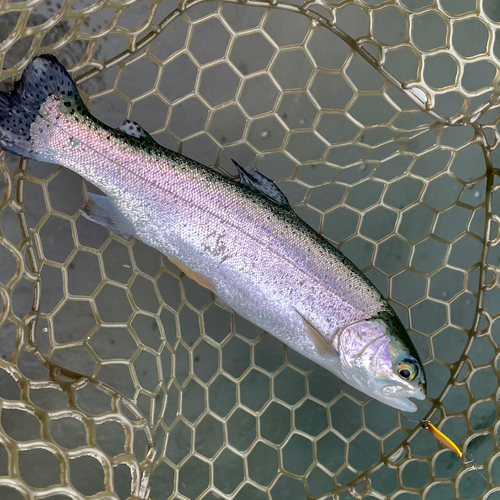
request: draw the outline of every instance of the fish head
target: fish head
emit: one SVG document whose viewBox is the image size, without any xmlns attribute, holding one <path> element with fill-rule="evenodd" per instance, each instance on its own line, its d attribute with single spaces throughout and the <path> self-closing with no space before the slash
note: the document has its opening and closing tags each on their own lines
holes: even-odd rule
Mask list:
<svg viewBox="0 0 500 500">
<path fill-rule="evenodd" d="M 334 341 L 334 346 L 340 355 L 344 377 L 349 382 L 363 392 L 388 405 L 404 411 L 412 412 L 417 409 L 416 405 L 407 398 L 414 398 L 422 401 L 426 396 L 426 381 L 424 369 L 417 353 L 404 327 L 393 311 L 377 315 L 372 318 L 352 323 L 343 329 Z"/>
</svg>

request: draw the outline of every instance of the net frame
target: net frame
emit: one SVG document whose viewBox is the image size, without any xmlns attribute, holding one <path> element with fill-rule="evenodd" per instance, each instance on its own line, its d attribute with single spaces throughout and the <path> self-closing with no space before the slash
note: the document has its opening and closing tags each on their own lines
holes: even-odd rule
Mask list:
<svg viewBox="0 0 500 500">
<path fill-rule="evenodd" d="M 0 286 L 3 307 L 0 323 L 14 325 L 17 332 L 17 344 L 9 359 L 1 362 L 2 369 L 17 381 L 21 389 L 19 401 L 2 399 L 2 410 L 18 409 L 36 416 L 41 426 L 41 439 L 20 443 L 1 430 L 2 443 L 9 452 L 11 466 L 9 477 L 0 477 L 0 484 L 11 486 L 20 491 L 29 498 L 43 498 L 55 493 L 64 493 L 78 499 L 83 494 L 71 484 L 70 461 L 81 456 L 91 456 L 99 460 L 105 472 L 105 495 L 118 499 L 113 483 L 113 467 L 117 464 L 126 464 L 132 472 L 131 495 L 137 498 L 147 498 L 149 477 L 166 452 L 167 442 L 155 446 L 153 435 L 162 424 L 147 419 L 136 406 L 138 394 L 128 399 L 92 376 L 83 376 L 58 365 L 39 348 L 37 337 L 37 319 L 47 320 L 52 344 L 58 344 L 53 334 L 54 324 L 50 321 L 62 310 L 63 302 L 48 315 L 41 312 L 41 261 L 59 269 L 67 280 L 67 267 L 79 249 L 78 244 L 62 264 L 44 256 L 41 230 L 52 214 L 70 223 L 73 241 L 78 242 L 77 213 L 70 216 L 51 208 L 48 184 L 59 175 L 59 170 L 42 180 L 27 172 L 27 161 L 20 161 L 18 170 L 3 165 L 4 195 L 0 211 L 8 207 L 18 216 L 20 237 L 17 243 L 2 233 L 2 245 L 16 258 L 17 270 L 9 282 Z M 488 338 L 496 353 L 498 347 L 492 331 L 499 312 L 490 313 L 484 306 L 485 295 L 498 288 L 498 267 L 489 261 L 490 251 L 496 247 L 500 239 L 500 218 L 495 213 L 494 205 L 498 191 L 498 169 L 493 166 L 498 137 L 496 111 L 498 107 L 497 74 L 490 84 L 474 92 L 466 89 L 461 82 L 466 66 L 472 62 L 487 61 L 498 68 L 498 62 L 494 53 L 494 31 L 497 25 L 487 14 L 488 2 L 478 2 L 472 11 L 454 15 L 444 9 L 441 3 L 435 3 L 419 9 L 411 9 L 401 1 L 371 2 L 344 1 L 331 5 L 320 2 L 309 2 L 303 5 L 260 2 L 245 2 L 249 6 L 279 9 L 307 16 L 311 23 L 310 33 L 321 26 L 330 30 L 385 78 L 387 83 L 396 87 L 418 108 L 416 112 L 424 112 L 433 119 L 433 123 L 404 130 L 394 126 L 398 138 L 405 146 L 413 139 L 431 131 L 437 131 L 436 142 L 441 148 L 446 149 L 441 141 L 446 128 L 467 125 L 475 130 L 471 142 L 479 145 L 483 151 L 486 168 L 484 201 L 474 207 L 474 214 L 480 207 L 485 210 L 483 232 L 475 238 L 483 244 L 479 262 L 465 271 L 467 275 L 479 268 L 479 287 L 475 296 L 476 304 L 472 326 L 461 357 L 457 362 L 451 363 L 449 382 L 425 413 L 425 418 L 431 418 L 438 413 L 440 426 L 460 414 L 467 426 L 467 438 L 461 441 L 464 448 L 480 433 L 497 434 L 497 423 L 476 433 L 470 419 L 476 405 L 490 400 L 497 407 L 497 398 L 490 395 L 477 397 L 471 387 L 471 380 L 477 372 L 491 368 L 496 373 L 495 356 L 486 363 L 475 364 L 468 354 L 477 338 Z M 118 4 L 104 1 L 76 11 L 71 10 L 71 2 L 64 2 L 56 14 L 38 26 L 27 26 L 28 18 L 42 2 L 3 3 L 1 13 L 20 12 L 15 30 L 0 46 L 2 59 L 19 39 L 33 37 L 30 47 L 18 63 L 2 71 L 2 79 L 19 75 L 35 53 L 56 52 L 76 40 L 86 40 L 88 44 L 84 55 L 72 68 L 79 84 L 91 81 L 96 75 L 117 66 L 122 68 L 135 61 L 134 55 L 146 48 L 178 18 L 187 19 L 191 26 L 196 25 L 198 20 L 185 16 L 203 2 L 184 2 L 156 25 L 154 19 L 161 2 L 152 2 L 143 22 L 134 29 L 125 29 L 119 23 L 121 14 L 136 2 L 122 2 Z M 424 487 L 413 489 L 405 485 L 403 470 L 416 454 L 411 450 L 411 442 L 422 432 L 417 427 L 409 431 L 408 437 L 399 444 L 397 449 L 361 473 L 346 461 L 345 468 L 356 472 L 356 477 L 345 484 L 336 483 L 333 491 L 318 496 L 318 498 L 338 498 L 346 492 L 356 498 L 367 497 L 386 498 L 371 485 L 371 476 L 385 465 L 398 473 L 398 489 L 390 497 L 395 497 L 403 492 L 425 494 L 437 483 L 447 483 L 431 475 Z M 70 452 L 53 440 L 48 422 L 70 416 L 84 423 L 90 444 L 95 425 L 106 419 L 119 421 L 128 434 L 125 453 L 111 459 L 98 446 L 81 448 Z M 47 450 L 56 455 L 61 465 L 61 486 L 38 489 L 31 487 L 21 477 L 17 460 L 19 452 L 34 449 Z M 452 38 L 455 25 L 473 19 L 479 21 L 489 30 L 486 52 L 464 57 L 453 45 Z M 414 18 L 428 13 L 439 15 L 446 25 L 446 45 L 439 49 L 423 51 L 413 39 Z M 377 15 L 389 8 L 393 8 L 406 18 L 407 26 L 406 38 L 402 43 L 382 44 L 374 35 Z M 457 64 L 457 75 L 453 84 L 439 88 L 431 87 L 424 79 L 424 69 L 426 60 L 441 54 L 451 56 Z M 407 48 L 418 53 L 419 67 L 416 80 L 400 82 L 384 66 L 388 53 L 401 48 Z M 26 217 L 24 188 L 27 181 L 41 185 L 49 209 L 35 227 L 30 228 Z M 94 417 L 79 408 L 77 392 L 85 387 L 92 387 L 108 396 L 111 401 L 111 412 Z M 103 62 L 92 57 L 101 37 L 112 32 L 128 38 L 129 49 Z M 40 409 L 30 398 L 31 392 L 41 388 L 62 390 L 68 397 L 68 407 L 54 411 Z M 367 35 L 354 38 L 341 28 L 342 13 L 350 6 L 367 16 Z M 33 286 L 32 311 L 21 318 L 13 312 L 13 291 L 24 279 Z M 106 7 L 116 9 L 108 25 L 94 33 L 82 33 L 83 16 L 90 16 Z M 460 110 L 450 116 L 441 115 L 433 108 L 439 96 L 452 91 L 457 92 L 465 98 Z M 453 387 L 464 387 L 473 403 L 468 409 L 457 412 L 446 411 L 445 399 Z M 29 379 L 18 367 L 23 353 L 30 353 L 48 372 L 47 378 L 37 381 Z M 199 24 L 218 17 L 231 35 L 231 41 L 222 59 L 231 65 L 230 52 L 236 38 L 252 34 L 252 30 L 238 32 L 223 18 L 222 3 L 215 12 L 201 17 Z M 42 42 L 46 34 L 62 20 L 75 19 L 72 27 L 56 43 L 42 47 Z M 306 473 L 294 474 L 288 471 L 280 457 L 279 472 L 267 487 L 250 482 L 269 494 L 283 476 L 300 479 L 307 488 Z M 499 453 L 497 444 L 493 444 L 485 472 L 489 480 L 484 496 L 500 491 L 493 480 L 493 468 Z M 135 279 L 139 276 L 153 283 L 154 292 L 162 302 L 162 294 L 155 283 L 161 275 L 151 276 L 139 268 L 131 250 L 131 261 Z M 181 481 L 178 470 L 194 455 L 209 465 L 211 471 L 222 452 L 208 458 L 194 452 L 178 464 L 170 463 L 176 470 L 176 483 Z M 134 456 L 134 435 L 142 432 L 146 437 L 146 457 Z M 453 479 L 453 492 L 458 498 L 462 478 L 470 472 L 463 466 Z M 96 253 L 102 276 L 106 277 L 106 266 L 99 253 L 116 238 L 109 235 L 106 241 Z M 417 462 L 429 461 L 434 472 L 436 462 L 445 451 L 439 451 L 424 458 L 418 455 Z M 271 374 L 254 363 L 251 368 L 274 381 L 288 366 Z M 130 279 L 123 289 L 136 312 L 142 309 L 135 302 Z M 248 454 L 232 446 L 225 436 L 225 448 L 246 460 Z M 289 176 L 295 183 L 311 189 L 310 185 L 300 179 L 297 167 Z M 105 283 L 88 298 L 94 314 L 99 315 L 95 300 Z M 238 334 L 233 319 L 233 338 L 238 338 L 252 346 L 258 342 Z M 296 160 L 287 149 L 292 132 L 288 129 L 287 138 L 280 149 L 291 159 Z M 317 130 L 320 121 L 318 117 L 309 129 L 323 142 L 328 143 Z M 167 341 L 167 333 L 163 330 L 164 349 L 173 356 L 176 351 Z M 307 385 L 306 399 L 325 406 L 324 402 L 315 397 Z M 208 490 L 201 492 L 200 498 L 212 490 L 222 494 L 211 478 Z M 192 310 L 202 314 L 213 306 L 213 300 L 209 305 L 198 308 L 191 304 Z M 216 167 L 222 163 L 223 145 L 220 145 L 215 160 Z M 298 373 L 309 375 L 314 369 L 301 370 L 290 361 L 292 369 Z M 268 34 L 265 39 L 275 45 L 276 53 L 285 52 Z M 300 45 L 313 61 L 314 57 L 309 51 L 306 37 Z M 363 423 L 362 429 L 379 441 L 379 436 Z M 128 103 L 128 115 L 136 101 L 121 93 Z M 213 115 L 218 109 L 203 98 L 205 105 Z M 192 360 L 196 347 L 186 343 L 185 346 Z M 244 487 L 242 482 L 227 498 L 233 498 Z M 269 10 L 263 17 L 257 29 L 261 31 L 269 14 Z M 179 390 L 184 387 L 174 379 L 169 382 L 168 390 L 175 384 Z M 361 217 L 356 225 L 356 235 L 362 235 Z M 344 387 L 341 397 L 356 398 Z M 190 45 L 192 34 L 189 30 L 183 49 Z M 408 425 L 397 415 L 399 427 L 409 429 Z M 194 436 L 197 419 L 194 424 L 184 419 L 185 424 L 192 429 Z M 485 101 L 474 107 L 474 98 L 482 96 Z M 458 178 L 463 193 L 469 183 Z M 401 306 L 408 305 L 398 301 L 389 289 L 392 301 Z M 140 387 L 140 380 L 132 369 L 134 384 Z M 285 445 L 273 445 L 281 456 Z M 261 159 L 265 154 L 253 145 L 254 150 Z M 242 377 L 233 377 L 233 382 L 238 385 L 242 383 Z M 223 342 L 211 344 L 218 349 L 228 344 Z M 219 420 L 226 425 L 232 414 Z M 375 48 L 381 55 L 377 59 L 370 47 Z M 316 455 L 310 465 L 321 464 Z M 429 279 L 426 283 L 426 297 L 430 293 Z M 162 262 L 162 272 L 172 273 Z M 253 413 L 258 417 L 265 413 L 264 409 Z M 244 113 L 249 123 L 256 118 Z M 314 160 L 298 162 L 303 165 L 312 164 Z M 147 350 L 137 334 L 135 340 Z M 295 413 L 298 404 L 290 404 L 290 408 Z M 327 160 L 328 145 L 321 159 Z M 324 230 L 324 212 L 319 227 Z M 209 390 L 204 393 L 209 408 Z M 466 230 L 470 228 L 474 216 L 470 217 Z M 365 406 L 366 402 L 356 400 L 356 405 Z M 184 292 L 183 303 L 188 305 L 189 301 Z M 176 491 L 183 499 L 182 492 L 176 484 Z M 329 419 L 330 432 L 336 430 Z M 383 195 L 388 191 L 388 184 L 384 184 Z M 392 234 L 398 234 L 396 221 Z M 363 95 L 363 91 L 356 90 L 356 97 Z M 199 74 L 195 93 L 199 93 Z M 466 366 L 469 371 L 464 380 L 463 375 Z M 165 425 L 164 429 L 167 433 L 173 427 Z M 435 216 L 439 216 L 442 211 L 434 209 Z M 450 301 L 441 301 L 449 309 Z M 341 72 L 345 77 L 346 65 L 342 67 Z M 314 443 L 316 438 L 304 433 Z M 430 181 L 420 178 L 427 187 Z M 304 197 L 306 207 L 310 193 Z M 382 200 L 376 206 L 387 206 Z M 278 103 L 270 113 L 278 111 Z M 336 403 L 329 402 L 325 407 L 331 407 Z M 295 428 L 294 436 L 302 434 Z M 345 443 L 350 444 L 355 439 L 347 439 Z M 365 217 L 368 211 L 359 210 Z M 350 104 L 343 112 L 350 112 Z M 348 460 L 348 446 L 344 454 Z M 119 93 L 115 85 L 112 92 Z M 354 181 L 349 187 L 359 185 Z M 381 244 L 375 240 L 376 249 Z M 398 212 L 397 221 L 403 216 Z M 377 257 L 372 257 L 372 266 Z M 209 62 L 203 69 L 211 67 Z"/>
</svg>

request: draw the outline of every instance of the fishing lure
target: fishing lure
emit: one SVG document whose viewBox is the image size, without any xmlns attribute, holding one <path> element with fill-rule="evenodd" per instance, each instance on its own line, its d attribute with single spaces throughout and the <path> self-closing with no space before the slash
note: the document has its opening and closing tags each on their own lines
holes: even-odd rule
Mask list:
<svg viewBox="0 0 500 500">
<path fill-rule="evenodd" d="M 472 459 L 467 456 L 453 441 L 428 420 L 422 420 L 418 421 L 407 419 L 415 422 L 419 422 L 423 428 L 429 431 L 434 438 L 442 444 L 448 449 L 453 452 L 462 460 L 463 464 L 467 466 L 470 465 L 469 469 L 476 471 L 486 482 L 488 482 L 481 470 L 484 467 L 477 467 Z"/>
<path fill-rule="evenodd" d="M 428 430 L 434 438 L 442 444 L 447 448 L 452 451 L 461 459 L 465 458 L 464 464 L 469 465 L 467 464 L 473 463 L 460 449 L 454 442 L 443 433 L 433 424 L 428 420 L 421 420 L 420 423 L 424 429 Z"/>
</svg>

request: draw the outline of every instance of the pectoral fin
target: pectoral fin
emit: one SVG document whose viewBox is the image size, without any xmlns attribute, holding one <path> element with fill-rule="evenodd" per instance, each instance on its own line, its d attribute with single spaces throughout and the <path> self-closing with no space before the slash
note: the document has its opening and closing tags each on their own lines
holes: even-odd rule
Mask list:
<svg viewBox="0 0 500 500">
<path fill-rule="evenodd" d="M 330 356 L 337 355 L 337 353 L 333 346 L 328 342 L 315 326 L 302 315 L 298 313 L 301 317 L 304 325 L 304 329 L 309 338 L 321 354 Z"/>
<path fill-rule="evenodd" d="M 174 264 L 191 279 L 193 280 L 203 287 L 208 289 L 214 293 L 214 288 L 210 282 L 204 277 L 200 274 L 192 270 L 185 265 L 174 259 L 170 258 L 168 259 Z"/>
</svg>

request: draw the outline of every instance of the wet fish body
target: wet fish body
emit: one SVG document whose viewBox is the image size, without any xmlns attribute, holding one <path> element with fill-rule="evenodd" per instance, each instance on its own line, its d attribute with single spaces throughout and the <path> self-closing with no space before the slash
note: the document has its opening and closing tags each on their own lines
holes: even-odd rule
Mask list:
<svg viewBox="0 0 500 500">
<path fill-rule="evenodd" d="M 159 250 L 180 266 L 186 273 L 211 290 L 232 309 L 357 388 L 393 406 L 410 411 L 416 408 L 406 397 L 424 398 L 425 376 L 417 353 L 404 328 L 386 300 L 345 256 L 297 216 L 276 186 L 255 171 L 238 165 L 243 182 L 238 183 L 181 155 L 161 147 L 138 126 L 129 123 L 117 130 L 104 125 L 89 113 L 68 76 L 54 57 L 44 56 L 33 61 L 13 94 L 0 94 L 0 146 L 9 151 L 43 161 L 60 164 L 79 174 L 103 191 L 107 198 L 93 195 L 85 208 L 86 216 L 120 234 L 130 234 Z M 37 88 L 51 77 L 60 85 Z M 7 104 L 14 120 L 15 126 L 6 123 Z M 409 370 L 411 378 L 401 377 L 402 370 Z"/>
</svg>

